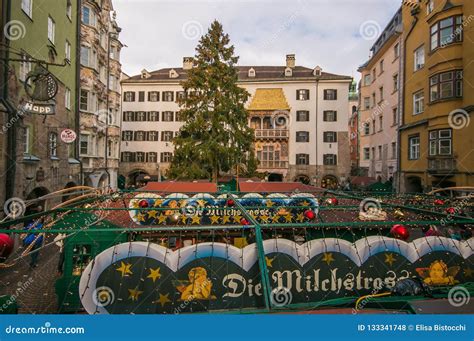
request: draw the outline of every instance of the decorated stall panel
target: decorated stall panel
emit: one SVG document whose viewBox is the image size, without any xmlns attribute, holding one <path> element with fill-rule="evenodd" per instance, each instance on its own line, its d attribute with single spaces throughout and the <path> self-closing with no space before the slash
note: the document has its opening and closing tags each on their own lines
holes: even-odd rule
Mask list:
<svg viewBox="0 0 474 341">
<path fill-rule="evenodd" d="M 177 313 L 254 308 L 264 308 L 264 289 L 262 284 L 256 244 L 251 244 L 241 249 L 224 243 L 200 243 L 173 251 L 162 246 L 147 242 L 130 242 L 116 245 L 99 254 L 87 267 L 81 276 L 79 294 L 83 306 L 89 314 L 136 313 Z M 300 303 L 314 303 L 342 297 L 354 297 L 390 291 L 397 282 L 404 278 L 419 277 L 423 282 L 432 287 L 461 284 L 472 280 L 474 264 L 473 253 L 474 239 L 459 241 L 443 237 L 424 237 L 409 243 L 393 238 L 371 236 L 352 243 L 345 240 L 331 238 L 314 240 L 300 245 L 284 238 L 264 240 L 265 262 L 270 281 L 269 296 L 272 306 L 283 307 Z"/>
</svg>

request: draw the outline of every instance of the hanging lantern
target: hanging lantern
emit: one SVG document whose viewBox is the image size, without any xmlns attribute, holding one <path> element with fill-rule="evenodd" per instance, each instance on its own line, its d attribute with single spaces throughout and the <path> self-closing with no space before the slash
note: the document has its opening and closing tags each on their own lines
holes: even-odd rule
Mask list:
<svg viewBox="0 0 474 341">
<path fill-rule="evenodd" d="M 435 199 L 434 202 L 434 204 L 440 206 L 445 204 L 444 200 L 440 199 Z"/>
<path fill-rule="evenodd" d="M 139 203 L 139 207 L 142 208 L 146 208 L 150 205 L 149 204 L 147 200 L 140 200 Z"/>
<path fill-rule="evenodd" d="M 390 233 L 394 238 L 400 239 L 405 241 L 406 240 L 409 238 L 409 231 L 406 226 L 400 224 L 396 224 L 391 228 Z"/>
<path fill-rule="evenodd" d="M 312 210 L 306 210 L 304 213 L 304 215 L 307 219 L 312 220 L 316 217 L 314 216 L 316 216 L 314 211 Z"/>
<path fill-rule="evenodd" d="M 330 198 L 329 198 L 325 200 L 326 204 L 331 205 L 338 205 L 338 199 L 334 197 Z"/>
<path fill-rule="evenodd" d="M 12 238 L 7 234 L 1 233 L 0 236 L 0 259 L 5 258 L 5 259 L 10 255 L 13 250 L 14 246 L 14 242 Z"/>
<path fill-rule="evenodd" d="M 242 218 L 240 221 L 241 225 L 246 226 L 250 225 L 249 224 L 249 222 L 246 218 Z"/>
<path fill-rule="evenodd" d="M 234 206 L 235 204 L 235 203 L 234 199 L 228 199 L 226 203 L 227 206 Z"/>
</svg>

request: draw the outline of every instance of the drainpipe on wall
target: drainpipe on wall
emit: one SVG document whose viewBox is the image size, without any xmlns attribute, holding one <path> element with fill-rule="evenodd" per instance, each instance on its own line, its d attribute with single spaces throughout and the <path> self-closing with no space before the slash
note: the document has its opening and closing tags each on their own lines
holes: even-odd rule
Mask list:
<svg viewBox="0 0 474 341">
<path fill-rule="evenodd" d="M 407 41 L 418 21 L 418 16 L 417 18 L 416 13 L 412 13 L 414 20 L 411 27 L 409 31 L 404 38 L 402 34 L 403 44 L 403 58 L 400 58 L 400 68 L 403 68 L 403 84 L 401 94 L 401 102 L 399 98 L 399 103 L 402 103 L 401 108 L 399 105 L 399 115 L 398 119 L 399 123 L 397 131 L 397 141 L 398 145 L 397 152 L 397 171 L 398 177 L 397 185 L 398 189 L 397 193 L 401 191 L 401 180 L 402 176 L 401 169 L 401 135 L 400 128 L 404 123 L 405 101 L 405 93 L 406 71 L 406 45 Z"/>
<path fill-rule="evenodd" d="M 319 81 L 320 80 L 316 79 L 316 94 L 315 96 L 316 104 L 315 108 L 316 112 L 315 122 L 316 128 L 315 134 L 316 136 L 315 141 L 316 141 L 315 145 L 316 157 L 315 165 L 316 163 L 316 179 L 320 178 L 319 177 L 318 160 L 318 140 L 319 136 L 318 131 L 318 116 L 319 118 L 318 111 L 318 105 L 319 85 Z"/>
<path fill-rule="evenodd" d="M 8 128 L 7 141 L 7 160 L 6 165 L 5 188 L 5 199 L 8 199 L 14 196 L 16 169 L 16 154 L 17 122 L 13 108 L 8 108 L 7 113 L 8 121 L 13 123 L 9 130 Z M 9 56 L 10 40 L 5 36 L 5 50 L 4 54 L 5 58 L 4 63 L 4 77 L 3 81 L 5 86 L 3 88 L 3 97 L 8 106 L 9 88 L 9 62 L 8 60 Z M 12 0 L 6 0 L 4 4 L 5 24 L 11 20 L 11 10 Z"/>
<path fill-rule="evenodd" d="M 76 41 L 76 75 L 75 112 L 76 112 L 75 123 L 76 128 L 75 128 L 77 135 L 75 153 L 75 159 L 79 161 L 80 169 L 80 185 L 84 185 L 84 179 L 83 162 L 80 156 L 80 136 L 81 132 L 80 123 L 80 95 L 81 83 L 80 79 L 81 65 L 80 61 L 81 45 L 81 25 L 82 17 L 81 19 L 82 7 L 82 0 L 77 0 L 77 6 Z"/>
<path fill-rule="evenodd" d="M 106 90 L 107 94 L 106 105 L 107 114 L 106 119 L 105 142 L 105 146 L 104 150 L 105 156 L 105 171 L 107 175 L 107 179 L 108 187 L 111 185 L 110 174 L 108 167 L 108 145 L 109 113 L 109 106 L 110 96 L 109 92 L 110 82 L 110 56 L 111 38 L 112 34 L 108 31 L 107 57 L 107 71 Z"/>
</svg>

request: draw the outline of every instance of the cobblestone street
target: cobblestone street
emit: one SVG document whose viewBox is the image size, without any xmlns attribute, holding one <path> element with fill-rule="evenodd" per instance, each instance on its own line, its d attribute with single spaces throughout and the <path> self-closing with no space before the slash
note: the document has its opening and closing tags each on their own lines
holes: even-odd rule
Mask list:
<svg viewBox="0 0 474 341">
<path fill-rule="evenodd" d="M 38 259 L 38 266 L 32 270 L 29 265 L 30 261 L 30 256 L 24 257 L 18 260 L 13 266 L 6 268 L 0 268 L 0 295 L 17 295 L 17 301 L 20 314 L 48 314 L 57 312 L 57 298 L 55 292 L 55 282 L 58 276 L 57 272 L 58 256 L 58 247 L 53 244 L 41 249 Z M 25 248 L 19 247 L 6 263 L 9 264 L 18 257 Z M 51 238 L 47 238 L 45 244 L 49 243 Z"/>
</svg>

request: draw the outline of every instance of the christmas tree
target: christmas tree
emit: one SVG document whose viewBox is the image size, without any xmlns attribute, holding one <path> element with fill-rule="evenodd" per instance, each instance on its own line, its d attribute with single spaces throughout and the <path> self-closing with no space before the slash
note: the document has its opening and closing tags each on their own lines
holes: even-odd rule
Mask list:
<svg viewBox="0 0 474 341">
<path fill-rule="evenodd" d="M 180 179 L 211 179 L 216 182 L 220 172 L 228 172 L 239 167 L 244 170 L 245 175 L 251 175 L 256 170 L 256 162 L 252 150 L 254 132 L 248 125 L 248 113 L 245 108 L 245 104 L 250 95 L 247 91 L 237 85 L 238 75 L 235 65 L 240 57 L 234 55 L 234 48 L 230 43 L 229 35 L 223 32 L 222 24 L 215 20 L 206 34 L 202 36 L 196 49 L 196 55 L 194 61 L 194 67 L 187 72 L 187 80 L 181 83 L 186 96 L 178 100 L 181 108 L 179 114 L 184 123 L 177 137 L 173 140 L 175 147 L 175 154 L 168 174 L 171 178 Z"/>
</svg>

